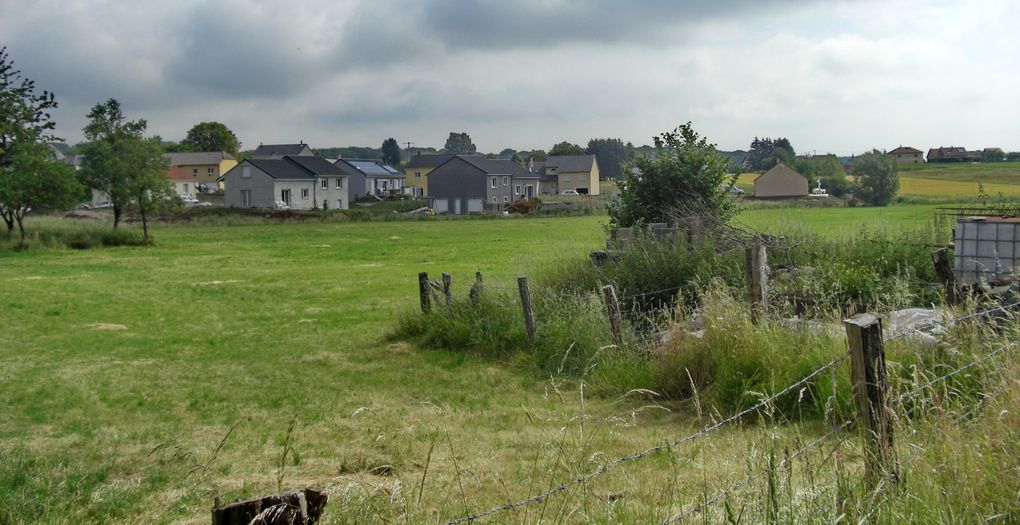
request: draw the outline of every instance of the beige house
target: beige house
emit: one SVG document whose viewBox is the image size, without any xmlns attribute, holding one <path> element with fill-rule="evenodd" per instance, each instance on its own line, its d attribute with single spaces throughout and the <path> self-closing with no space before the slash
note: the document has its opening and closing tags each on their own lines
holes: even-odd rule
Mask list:
<svg viewBox="0 0 1020 525">
<path fill-rule="evenodd" d="M 889 155 L 896 159 L 897 163 L 901 164 L 924 163 L 924 155 L 922 151 L 911 147 L 900 146 L 888 152 Z"/>
<path fill-rule="evenodd" d="M 451 159 L 454 155 L 422 155 L 420 153 L 411 157 L 405 167 L 405 186 L 413 197 L 429 197 L 428 180 L 429 173 L 439 166 Z"/>
<path fill-rule="evenodd" d="M 594 155 L 575 155 L 571 156 L 549 156 L 545 161 L 535 162 L 531 165 L 531 170 L 539 175 L 543 183 L 542 190 L 543 194 L 560 193 L 569 190 L 575 191 L 581 195 L 600 195 L 600 189 L 599 180 L 600 176 L 598 164 Z"/>
<path fill-rule="evenodd" d="M 757 177 L 754 181 L 755 198 L 779 198 L 800 197 L 808 195 L 808 179 L 804 176 L 788 166 L 780 162 L 774 167 Z"/>
<path fill-rule="evenodd" d="M 191 176 L 193 185 L 198 185 L 209 190 L 223 189 L 217 179 L 239 163 L 229 154 L 224 152 L 183 152 L 181 153 L 170 153 L 166 155 L 169 159 L 172 167 L 182 168 Z"/>
<path fill-rule="evenodd" d="M 168 173 L 169 178 L 172 182 L 174 186 L 174 193 L 178 195 L 188 195 L 195 198 L 197 192 L 196 184 L 190 172 L 183 168 L 177 167 L 171 167 Z"/>
</svg>

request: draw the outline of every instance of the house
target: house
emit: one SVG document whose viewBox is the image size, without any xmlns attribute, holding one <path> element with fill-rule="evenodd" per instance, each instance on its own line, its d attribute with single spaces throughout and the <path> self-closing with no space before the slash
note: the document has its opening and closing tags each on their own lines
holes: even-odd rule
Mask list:
<svg viewBox="0 0 1020 525">
<path fill-rule="evenodd" d="M 405 183 L 411 195 L 415 197 L 428 197 L 428 174 L 437 167 L 450 159 L 454 155 L 422 155 L 420 153 L 411 157 L 405 167 Z"/>
<path fill-rule="evenodd" d="M 333 164 L 350 178 L 351 199 L 356 200 L 366 196 L 372 196 L 381 197 L 403 193 L 405 175 L 385 164 L 381 160 L 361 159 L 337 159 Z"/>
<path fill-rule="evenodd" d="M 205 189 L 209 191 L 222 188 L 218 181 L 219 177 L 237 165 L 237 161 L 229 154 L 225 152 L 182 152 L 178 153 L 166 153 L 172 167 L 178 167 L 183 169 L 192 176 L 192 185 L 198 185 L 200 189 Z"/>
<path fill-rule="evenodd" d="M 890 155 L 900 164 L 924 163 L 923 152 L 920 150 L 910 147 L 900 146 L 886 153 Z"/>
<path fill-rule="evenodd" d="M 799 197 L 808 195 L 808 179 L 804 176 L 780 161 L 769 170 L 754 179 L 755 198 L 776 198 Z"/>
<path fill-rule="evenodd" d="M 269 158 L 278 159 L 287 156 L 314 156 L 314 153 L 308 145 L 301 142 L 297 144 L 283 144 L 267 145 L 261 144 L 247 158 Z"/>
<path fill-rule="evenodd" d="M 572 155 L 570 156 L 549 156 L 545 161 L 533 162 L 531 166 L 532 171 L 538 173 L 543 184 L 543 194 L 556 194 L 568 190 L 573 190 L 582 195 L 600 195 L 599 177 L 600 179 L 598 164 L 594 155 Z"/>
<path fill-rule="evenodd" d="M 927 154 L 927 162 L 945 163 L 954 162 L 967 162 L 971 160 L 968 155 L 968 151 L 962 147 L 950 147 L 930 148 Z M 980 160 L 980 152 L 978 152 L 978 160 Z"/>
<path fill-rule="evenodd" d="M 172 166 L 168 172 L 168 176 L 174 187 L 174 193 L 180 195 L 188 195 L 192 197 L 196 197 L 197 191 L 195 180 L 192 174 L 184 168 L 176 166 Z M 214 181 L 214 185 L 219 183 Z"/>
<path fill-rule="evenodd" d="M 268 208 L 285 207 L 291 209 L 348 209 L 350 201 L 350 185 L 347 174 L 333 164 L 320 157 L 303 155 L 295 156 L 286 155 L 281 158 L 254 158 L 250 156 L 222 176 L 221 181 L 225 183 L 224 206 L 243 208 Z"/>
<path fill-rule="evenodd" d="M 439 212 L 446 212 L 459 215 L 487 211 L 498 211 L 515 200 L 533 197 L 539 194 L 539 175 L 524 168 L 509 160 L 496 160 L 478 156 L 466 156 L 458 155 L 452 157 L 429 173 L 429 198 L 430 206 Z"/>
</svg>

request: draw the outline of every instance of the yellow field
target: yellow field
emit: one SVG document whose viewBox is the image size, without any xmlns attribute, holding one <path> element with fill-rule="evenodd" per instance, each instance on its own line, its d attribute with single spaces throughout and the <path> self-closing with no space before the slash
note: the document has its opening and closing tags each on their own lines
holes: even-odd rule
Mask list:
<svg viewBox="0 0 1020 525">
<path fill-rule="evenodd" d="M 973 198 L 978 197 L 978 182 L 974 181 L 950 180 L 943 180 L 923 178 L 906 177 L 901 174 L 899 195 L 910 195 L 930 197 L 950 197 Z M 984 183 L 984 192 L 991 196 L 1001 194 L 1009 196 L 1020 196 L 1020 184 L 990 183 Z M 760 174 L 756 173 L 746 173 L 738 175 L 737 186 L 743 188 L 749 195 L 753 195 L 753 181 Z"/>
</svg>

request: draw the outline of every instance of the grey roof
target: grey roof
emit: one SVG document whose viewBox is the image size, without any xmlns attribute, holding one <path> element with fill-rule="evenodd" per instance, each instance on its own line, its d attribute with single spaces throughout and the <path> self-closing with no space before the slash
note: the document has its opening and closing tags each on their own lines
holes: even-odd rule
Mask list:
<svg viewBox="0 0 1020 525">
<path fill-rule="evenodd" d="M 378 160 L 366 159 L 338 159 L 335 164 L 340 169 L 345 173 L 355 175 L 362 175 L 372 178 L 407 178 L 404 174 Z"/>
<path fill-rule="evenodd" d="M 298 180 L 312 180 L 319 176 L 328 175 L 344 175 L 343 171 L 319 157 L 309 156 L 287 156 L 281 159 L 249 158 L 245 160 L 275 179 Z"/>
<path fill-rule="evenodd" d="M 298 164 L 307 170 L 317 175 L 343 175 L 347 174 L 337 166 L 320 157 L 314 156 L 286 156 L 284 159 Z"/>
<path fill-rule="evenodd" d="M 419 155 L 412 156 L 406 166 L 409 169 L 418 168 L 434 168 L 444 163 L 455 155 Z"/>
<path fill-rule="evenodd" d="M 217 164 L 223 160 L 231 160 L 234 158 L 226 152 L 178 152 L 176 153 L 167 153 L 166 155 L 170 160 L 172 166 L 202 165 Z"/>
<path fill-rule="evenodd" d="M 254 150 L 250 156 L 269 156 L 276 155 L 280 156 L 293 155 L 298 155 L 309 145 L 300 143 L 298 144 L 293 144 L 261 145 Z"/>
<path fill-rule="evenodd" d="M 478 156 L 472 156 L 458 155 L 457 158 L 463 160 L 488 174 L 492 174 L 509 175 L 520 178 L 534 178 L 536 175 L 511 160 L 499 159 L 490 159 Z"/>
<path fill-rule="evenodd" d="M 569 156 L 549 156 L 545 161 L 545 167 L 555 167 L 561 172 L 590 172 L 595 161 L 595 155 L 571 155 Z"/>
</svg>

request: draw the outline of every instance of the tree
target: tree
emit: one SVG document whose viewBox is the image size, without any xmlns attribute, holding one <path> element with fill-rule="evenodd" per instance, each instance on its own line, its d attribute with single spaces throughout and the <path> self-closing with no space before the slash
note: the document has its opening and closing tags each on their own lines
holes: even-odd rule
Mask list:
<svg viewBox="0 0 1020 525">
<path fill-rule="evenodd" d="M 7 170 L 12 160 L 11 155 L 18 146 L 55 140 L 51 133 L 55 126 L 48 112 L 57 107 L 54 95 L 48 91 L 36 94 L 34 81 L 21 77 L 21 72 L 15 69 L 4 46 L 0 51 L 0 170 Z M 8 233 L 12 232 L 15 224 L 14 209 L 0 200 L 0 213 L 8 228 Z"/>
<path fill-rule="evenodd" d="M 667 221 L 675 211 L 687 209 L 709 214 L 723 220 L 728 219 L 736 210 L 734 202 L 726 196 L 729 188 L 736 180 L 736 175 L 727 174 L 727 161 L 717 153 L 715 146 L 697 134 L 689 122 L 654 138 L 657 158 L 641 156 L 634 159 L 633 164 L 639 173 L 626 169 L 626 178 L 620 183 L 620 201 L 610 207 L 610 221 L 614 227 L 625 227 L 646 223 Z"/>
<path fill-rule="evenodd" d="M 855 189 L 858 197 L 867 204 L 875 206 L 885 206 L 891 202 L 899 190 L 898 162 L 892 157 L 876 150 L 872 152 L 859 156 L 854 159 L 852 171 L 856 179 Z"/>
<path fill-rule="evenodd" d="M 564 141 L 555 145 L 549 150 L 548 155 L 551 156 L 584 155 L 586 151 L 581 146 Z"/>
<path fill-rule="evenodd" d="M 606 138 L 604 139 L 590 139 L 587 145 L 586 152 L 595 156 L 599 166 L 601 175 L 606 178 L 619 180 L 623 177 L 623 166 L 634 158 L 634 147 L 631 143 L 624 144 L 620 138 Z"/>
<path fill-rule="evenodd" d="M 23 219 L 29 210 L 39 211 L 64 209 L 74 204 L 82 187 L 76 179 L 73 167 L 56 159 L 48 145 L 38 142 L 25 142 L 16 144 L 7 150 L 7 163 L 0 171 L 0 201 L 5 220 L 9 218 L 17 223 L 23 244 L 26 237 Z"/>
<path fill-rule="evenodd" d="M 795 151 L 789 140 L 785 138 L 778 138 L 776 139 L 755 137 L 752 142 L 746 158 L 749 170 L 754 171 L 765 171 L 775 166 L 778 162 L 782 162 L 792 167 L 795 161 Z"/>
<path fill-rule="evenodd" d="M 382 159 L 385 163 L 396 166 L 402 162 L 402 154 L 400 146 L 395 139 L 391 137 L 383 141 L 381 148 Z"/>
<path fill-rule="evenodd" d="M 464 132 L 451 132 L 445 144 L 444 149 L 447 154 L 460 155 L 468 155 L 476 153 L 477 149 L 468 134 Z"/>
<path fill-rule="evenodd" d="M 93 107 L 88 116 L 90 122 L 82 129 L 88 142 L 84 148 L 84 163 L 81 173 L 82 181 L 90 188 L 107 194 L 114 211 L 114 229 L 118 227 L 122 215 L 127 205 L 133 201 L 138 208 L 143 220 L 144 236 L 148 239 L 147 216 L 160 204 L 160 200 L 168 195 L 170 183 L 168 176 L 169 163 L 157 137 L 146 139 L 143 135 L 147 125 L 146 120 L 127 121 L 117 100 L 111 99 Z"/>
<path fill-rule="evenodd" d="M 217 122 L 202 122 L 194 126 L 188 131 L 185 139 L 179 143 L 181 147 L 191 151 L 204 151 L 209 152 L 222 151 L 235 156 L 240 149 L 241 144 L 234 133 L 224 124 Z"/>
<path fill-rule="evenodd" d="M 511 148 L 502 149 L 498 155 L 498 158 L 503 159 L 512 159 L 516 156 L 518 152 Z"/>
</svg>

